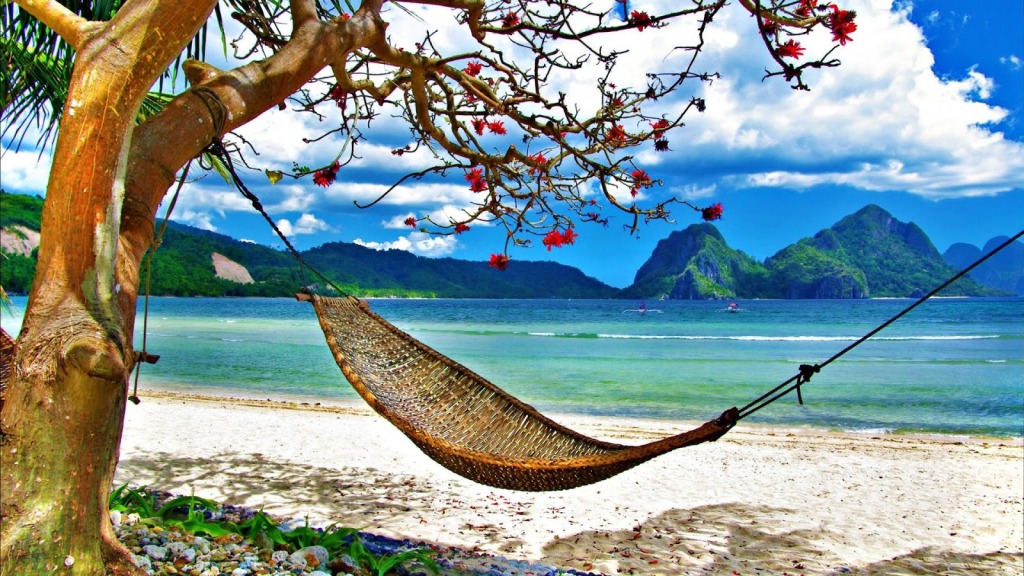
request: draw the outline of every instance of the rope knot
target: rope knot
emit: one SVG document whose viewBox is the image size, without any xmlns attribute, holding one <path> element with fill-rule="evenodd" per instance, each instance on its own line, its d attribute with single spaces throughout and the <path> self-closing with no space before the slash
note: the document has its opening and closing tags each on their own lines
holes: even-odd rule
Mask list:
<svg viewBox="0 0 1024 576">
<path fill-rule="evenodd" d="M 820 366 L 816 364 L 814 365 L 803 364 L 799 366 L 799 375 L 797 381 L 797 385 L 809 382 L 812 376 L 820 371 Z"/>
</svg>

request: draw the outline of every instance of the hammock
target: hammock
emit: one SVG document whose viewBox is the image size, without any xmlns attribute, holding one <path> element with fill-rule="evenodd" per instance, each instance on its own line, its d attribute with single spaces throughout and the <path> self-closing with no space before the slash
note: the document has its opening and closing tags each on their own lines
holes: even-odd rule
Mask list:
<svg viewBox="0 0 1024 576">
<path fill-rule="evenodd" d="M 329 346 L 342 372 L 358 393 L 373 408 L 407 435 L 424 453 L 454 473 L 488 486 L 525 491 L 565 490 L 601 481 L 672 450 L 718 439 L 737 422 L 738 409 L 732 408 L 696 429 L 639 446 L 621 445 L 591 438 L 561 426 L 463 366 L 423 344 L 371 311 L 366 303 L 352 297 L 329 297 L 301 295 L 299 300 L 311 300 Z"/>
</svg>

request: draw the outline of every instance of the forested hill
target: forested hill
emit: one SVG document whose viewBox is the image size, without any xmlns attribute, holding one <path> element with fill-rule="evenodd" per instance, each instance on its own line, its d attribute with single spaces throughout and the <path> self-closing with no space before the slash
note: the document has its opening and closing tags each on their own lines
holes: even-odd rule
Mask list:
<svg viewBox="0 0 1024 576">
<path fill-rule="evenodd" d="M 916 224 L 900 222 L 879 206 L 869 205 L 812 236 L 787 246 L 762 263 L 729 245 L 718 229 L 708 223 L 692 225 L 661 240 L 628 289 L 618 290 L 583 274 L 580 270 L 555 263 L 519 261 L 500 273 L 483 262 L 419 257 L 403 250 L 377 251 L 356 244 L 330 243 L 302 252 L 302 258 L 349 294 L 366 296 L 516 298 L 824 298 L 907 297 L 930 291 L 980 254 L 979 248 L 962 244 L 952 246 L 943 259 L 925 233 Z M 150 269 L 151 294 L 185 296 L 289 296 L 310 283 L 325 289 L 325 282 L 301 268 L 289 253 L 171 222 L 150 267 L 143 261 L 143 280 Z M 34 271 L 42 198 L 0 193 L 0 234 L 4 255 L 0 269 L 0 284 L 10 293 L 25 293 L 29 288 Z M 971 277 L 947 289 L 942 295 L 986 296 L 1024 293 L 1024 245 L 1018 243 L 974 272 Z M 1006 238 L 995 238 L 985 246 L 986 251 Z"/>
<path fill-rule="evenodd" d="M 916 224 L 900 222 L 879 206 L 869 205 L 832 226 L 785 248 L 761 263 L 740 251 L 730 248 L 719 231 L 710 224 L 695 225 L 674 233 L 659 243 L 649 260 L 639 270 L 632 285 L 623 292 L 630 297 L 695 299 L 714 298 L 832 298 L 909 297 L 922 295 L 954 275 L 958 270 L 945 262 L 928 237 Z M 968 277 L 943 291 L 944 296 L 977 296 L 1007 294 L 999 289 L 982 286 Z"/>
<path fill-rule="evenodd" d="M 618 290 L 584 274 L 575 268 L 549 262 L 518 261 L 502 273 L 483 263 L 448 258 L 428 259 L 399 250 L 377 251 L 353 244 L 331 243 L 301 253 L 304 260 L 348 293 L 363 296 L 519 298 L 606 298 L 616 296 Z M 150 268 L 150 293 L 154 295 L 195 296 L 290 296 L 307 284 L 315 284 L 326 291 L 326 283 L 308 271 L 303 272 L 292 254 L 215 233 L 172 222 L 166 230 L 150 267 L 144 259 L 142 267 L 143 282 Z M 42 198 L 4 193 L 0 195 L 5 260 L 0 268 L 0 284 L 10 293 L 24 293 L 29 289 L 35 266 L 32 235 L 38 243 L 39 218 L 42 208 Z M 239 270 L 241 274 L 233 277 L 229 270 Z"/>
</svg>

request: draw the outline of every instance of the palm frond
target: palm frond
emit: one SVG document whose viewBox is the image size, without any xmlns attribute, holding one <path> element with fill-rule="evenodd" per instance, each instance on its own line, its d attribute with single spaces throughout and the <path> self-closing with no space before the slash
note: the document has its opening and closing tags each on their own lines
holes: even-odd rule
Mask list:
<svg viewBox="0 0 1024 576">
<path fill-rule="evenodd" d="M 6 3 L 0 9 L 0 47 L 3 51 L 0 57 L 0 108 L 3 120 L 0 136 L 10 140 L 16 149 L 21 147 L 26 136 L 33 133 L 39 134 L 35 144 L 41 151 L 53 143 L 65 101 L 74 61 L 74 50 L 59 35 L 13 3 Z M 187 58 L 205 59 L 207 47 L 208 24 L 203 26 L 182 53 L 161 77 L 156 92 L 150 94 L 139 111 L 138 121 L 154 114 L 164 107 L 175 90 L 182 62 Z M 109 21 L 124 3 L 120 0 L 63 0 L 62 4 L 75 14 L 92 21 Z M 222 47 L 226 55 L 227 41 L 220 5 L 215 8 L 216 24 L 220 30 Z M 272 3 L 276 0 L 261 0 Z"/>
</svg>

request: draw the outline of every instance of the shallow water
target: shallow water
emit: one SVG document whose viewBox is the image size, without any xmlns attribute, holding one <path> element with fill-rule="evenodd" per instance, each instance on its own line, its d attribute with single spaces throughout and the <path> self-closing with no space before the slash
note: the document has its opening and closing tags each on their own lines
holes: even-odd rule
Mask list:
<svg viewBox="0 0 1024 576">
<path fill-rule="evenodd" d="M 392 323 L 545 412 L 706 421 L 732 405 L 743 405 L 797 373 L 799 364 L 820 364 L 910 304 L 911 300 L 803 301 L 738 301 L 742 313 L 723 312 L 726 303 L 710 301 L 648 302 L 649 312 L 639 314 L 637 302 L 613 300 L 372 300 L 372 308 Z M 787 426 L 811 426 L 863 431 L 916 432 L 1024 436 L 1024 299 L 936 299 L 928 302 L 828 366 L 803 388 L 804 406 L 789 396 L 751 416 L 748 421 Z M 317 401 L 344 401 L 357 399 L 332 360 L 310 306 L 290 299 L 233 299 L 157 298 L 150 300 L 146 348 L 162 357 L 158 365 L 144 365 L 139 386 L 181 391 Z M 17 331 L 26 299 L 14 298 L 15 310 L 2 318 L 5 329 Z M 142 314 L 137 323 L 136 348 L 142 348 Z"/>
</svg>

